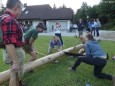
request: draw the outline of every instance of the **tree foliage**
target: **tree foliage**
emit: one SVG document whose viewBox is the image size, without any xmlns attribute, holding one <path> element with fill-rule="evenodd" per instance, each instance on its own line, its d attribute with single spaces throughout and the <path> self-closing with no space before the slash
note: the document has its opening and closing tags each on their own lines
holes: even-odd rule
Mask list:
<svg viewBox="0 0 115 86">
<path fill-rule="evenodd" d="M 88 6 L 86 2 L 83 2 L 83 3 L 80 9 L 79 8 L 74 16 L 74 23 L 77 23 L 78 19 L 81 18 L 85 21 L 87 20 L 85 19 L 91 19 L 100 18 L 100 19 L 103 25 L 104 24 L 108 26 L 106 27 L 115 27 L 115 0 L 101 0 L 101 2 L 97 5 L 92 6 L 94 7 Z"/>
</svg>

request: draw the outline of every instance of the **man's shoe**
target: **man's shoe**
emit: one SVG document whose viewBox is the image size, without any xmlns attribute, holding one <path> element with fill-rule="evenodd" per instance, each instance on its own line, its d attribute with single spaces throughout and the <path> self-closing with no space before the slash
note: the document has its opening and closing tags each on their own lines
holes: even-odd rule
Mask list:
<svg viewBox="0 0 115 86">
<path fill-rule="evenodd" d="M 21 81 L 19 81 L 20 86 L 28 86 L 26 84 Z"/>
<path fill-rule="evenodd" d="M 58 63 L 60 61 L 56 60 L 53 60 L 52 63 Z"/>
<path fill-rule="evenodd" d="M 73 70 L 72 67 L 69 67 L 68 70 L 74 72 L 77 70 Z"/>
</svg>

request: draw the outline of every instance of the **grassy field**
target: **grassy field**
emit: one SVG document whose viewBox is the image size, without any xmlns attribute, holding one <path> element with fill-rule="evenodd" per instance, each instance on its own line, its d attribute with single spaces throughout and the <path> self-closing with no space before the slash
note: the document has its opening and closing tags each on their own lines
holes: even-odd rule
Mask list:
<svg viewBox="0 0 115 86">
<path fill-rule="evenodd" d="M 33 73 L 25 73 L 23 78 L 24 82 L 26 82 L 28 86 L 85 86 L 86 82 L 89 80 L 92 85 L 93 86 L 112 86 L 112 81 L 100 79 L 95 78 L 93 75 L 93 66 L 83 63 L 77 68 L 76 72 L 71 72 L 67 70 L 67 68 L 73 65 L 76 59 L 72 58 L 69 58 L 65 55 L 58 59 L 60 63 L 54 64 L 50 62 L 46 64 L 45 64 L 40 67 L 36 69 L 35 69 Z M 115 52 L 115 42 L 111 41 L 101 41 L 99 42 L 104 50 L 104 51 L 109 53 L 109 58 L 108 63 L 104 69 L 103 72 L 110 74 L 111 74 L 115 75 L 115 61 L 112 60 L 112 58 Z M 53 38 L 50 36 L 39 36 L 35 43 L 36 48 L 39 52 L 47 54 L 47 51 L 50 39 Z M 73 37 L 63 37 L 64 43 L 64 49 L 74 46 L 78 41 L 79 40 Z M 1 54 L 0 55 L 0 72 L 1 72 L 8 69 L 9 67 L 5 64 L 3 63 L 2 58 L 2 50 L 0 50 Z M 29 56 L 30 55 L 26 54 L 25 63 L 27 63 L 29 58 Z M 0 86 L 7 86 L 7 81 L 5 84 L 1 85 Z M 43 56 L 39 55 L 38 56 L 37 58 L 41 58 Z"/>
</svg>

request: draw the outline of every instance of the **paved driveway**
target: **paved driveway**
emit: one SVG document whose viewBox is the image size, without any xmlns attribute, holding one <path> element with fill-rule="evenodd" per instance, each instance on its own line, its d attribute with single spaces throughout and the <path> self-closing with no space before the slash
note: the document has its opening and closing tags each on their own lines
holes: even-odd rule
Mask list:
<svg viewBox="0 0 115 86">
<path fill-rule="evenodd" d="M 115 31 L 110 31 L 104 30 L 100 30 L 100 37 L 99 38 L 102 40 L 111 40 L 115 41 Z M 62 33 L 62 36 L 73 36 L 77 35 L 78 37 L 78 32 L 76 31 L 71 32 L 65 31 L 60 32 Z M 52 31 L 50 31 L 46 33 L 41 33 L 38 35 L 50 36 L 54 36 L 54 32 Z M 84 37 L 85 35 L 85 30 L 84 32 Z M 96 37 L 94 38 L 98 39 L 98 37 Z"/>
</svg>

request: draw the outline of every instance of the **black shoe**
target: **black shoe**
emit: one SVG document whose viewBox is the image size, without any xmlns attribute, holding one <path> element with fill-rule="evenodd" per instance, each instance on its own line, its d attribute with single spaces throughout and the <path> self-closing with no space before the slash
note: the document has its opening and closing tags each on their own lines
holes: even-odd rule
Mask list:
<svg viewBox="0 0 115 86">
<path fill-rule="evenodd" d="M 20 81 L 19 82 L 20 86 L 27 86 L 24 82 Z"/>
</svg>

